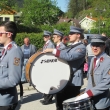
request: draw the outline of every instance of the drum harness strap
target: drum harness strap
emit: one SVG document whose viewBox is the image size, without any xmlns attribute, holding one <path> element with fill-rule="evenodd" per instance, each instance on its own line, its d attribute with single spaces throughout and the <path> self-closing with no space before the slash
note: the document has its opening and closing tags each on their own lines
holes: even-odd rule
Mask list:
<svg viewBox="0 0 110 110">
<path fill-rule="evenodd" d="M 94 79 L 94 71 L 93 73 L 94 67 L 94 63 L 92 63 L 91 75 L 92 85 L 94 88 L 96 85 Z"/>
<path fill-rule="evenodd" d="M 70 48 L 68 51 L 68 52 L 73 48 L 81 44 L 84 44 L 81 42 L 79 43 L 78 43 L 74 45 L 70 45 L 61 50 L 64 50 Z"/>
<path fill-rule="evenodd" d="M 91 72 L 91 76 L 92 86 L 95 87 L 96 85 L 94 79 L 94 70 L 93 72 L 94 68 L 94 62 L 93 60 Z M 93 109 L 95 109 L 94 102 L 94 98 L 93 96 L 90 100 L 93 106 Z"/>
</svg>

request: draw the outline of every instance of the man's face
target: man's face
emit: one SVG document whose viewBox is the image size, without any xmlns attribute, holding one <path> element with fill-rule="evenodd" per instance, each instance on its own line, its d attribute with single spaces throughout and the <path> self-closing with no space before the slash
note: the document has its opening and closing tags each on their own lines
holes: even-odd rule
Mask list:
<svg viewBox="0 0 110 110">
<path fill-rule="evenodd" d="M 80 36 L 80 34 L 76 33 L 69 33 L 69 41 L 71 42 L 75 42 L 79 40 Z"/>
<path fill-rule="evenodd" d="M 104 53 L 105 47 L 106 46 L 99 43 L 91 43 L 91 47 L 94 55 L 97 56 L 99 56 L 103 51 Z"/>
<path fill-rule="evenodd" d="M 27 38 L 24 39 L 24 44 L 27 45 L 31 44 L 30 43 L 30 40 Z"/>
<path fill-rule="evenodd" d="M 60 40 L 60 36 L 56 35 L 53 35 L 52 39 L 54 43 L 58 43 Z"/>
<path fill-rule="evenodd" d="M 50 38 L 50 36 L 43 36 L 45 42 L 47 42 Z"/>
<path fill-rule="evenodd" d="M 0 44 L 3 44 L 4 46 L 8 44 L 10 42 L 10 38 L 12 33 L 11 32 L 7 32 L 6 33 L 5 28 L 6 27 L 2 26 L 0 28 Z"/>
</svg>

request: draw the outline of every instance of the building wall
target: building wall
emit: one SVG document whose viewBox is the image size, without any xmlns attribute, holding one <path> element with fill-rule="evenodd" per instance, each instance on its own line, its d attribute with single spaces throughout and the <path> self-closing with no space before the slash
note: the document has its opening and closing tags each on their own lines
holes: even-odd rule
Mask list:
<svg viewBox="0 0 110 110">
<path fill-rule="evenodd" d="M 0 15 L 0 21 L 9 21 L 7 20 L 11 21 L 14 21 L 14 15 Z"/>
<path fill-rule="evenodd" d="M 95 27 L 93 26 L 95 25 L 93 25 L 95 21 L 94 21 L 90 19 L 86 18 L 80 23 L 81 27 L 82 28 L 86 30 L 90 30 Z"/>
</svg>

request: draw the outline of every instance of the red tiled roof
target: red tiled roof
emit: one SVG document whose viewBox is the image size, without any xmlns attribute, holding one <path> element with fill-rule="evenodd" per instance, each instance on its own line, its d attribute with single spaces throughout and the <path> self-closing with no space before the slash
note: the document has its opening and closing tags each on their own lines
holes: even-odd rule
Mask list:
<svg viewBox="0 0 110 110">
<path fill-rule="evenodd" d="M 76 26 L 80 27 L 79 20 L 78 19 L 68 18 L 60 18 L 58 22 L 56 23 L 61 23 L 65 22 L 69 23 L 67 22 L 73 21 L 74 22 Z"/>
<path fill-rule="evenodd" d="M 97 21 L 98 19 L 94 17 L 86 16 L 88 18 L 92 20 Z"/>
</svg>

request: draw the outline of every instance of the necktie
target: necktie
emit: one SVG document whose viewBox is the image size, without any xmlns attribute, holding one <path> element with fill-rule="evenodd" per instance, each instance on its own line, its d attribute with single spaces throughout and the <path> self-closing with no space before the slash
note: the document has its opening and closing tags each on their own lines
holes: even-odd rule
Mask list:
<svg viewBox="0 0 110 110">
<path fill-rule="evenodd" d="M 95 69 L 96 65 L 97 58 L 94 58 L 94 67 Z"/>
</svg>

